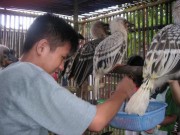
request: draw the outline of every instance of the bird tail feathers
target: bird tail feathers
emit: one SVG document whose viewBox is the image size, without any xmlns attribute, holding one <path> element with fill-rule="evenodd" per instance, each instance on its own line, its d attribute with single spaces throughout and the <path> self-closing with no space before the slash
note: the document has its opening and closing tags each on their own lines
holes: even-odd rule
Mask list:
<svg viewBox="0 0 180 135">
<path fill-rule="evenodd" d="M 144 83 L 138 90 L 130 99 L 125 108 L 125 112 L 127 112 L 129 114 L 137 114 L 141 116 L 145 114 L 147 108 L 149 103 L 150 94 L 150 90 L 144 89 L 144 85 L 143 87 Z"/>
</svg>

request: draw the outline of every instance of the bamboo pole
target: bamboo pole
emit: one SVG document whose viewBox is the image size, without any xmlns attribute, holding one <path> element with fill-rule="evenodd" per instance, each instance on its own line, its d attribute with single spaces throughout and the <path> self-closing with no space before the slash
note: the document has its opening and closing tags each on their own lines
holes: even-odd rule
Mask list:
<svg viewBox="0 0 180 135">
<path fill-rule="evenodd" d="M 139 4 L 138 6 L 126 9 L 125 10 L 114 13 L 101 16 L 94 18 L 90 18 L 94 16 L 91 16 L 89 17 L 90 19 L 83 20 L 78 23 L 82 23 L 94 21 L 108 17 L 115 16 L 120 14 L 124 14 L 128 12 L 132 12 L 137 10 L 141 10 L 148 7 L 152 7 L 160 4 L 172 2 L 172 0 L 158 0 L 160 1 L 153 2 L 143 5 Z M 120 7 L 119 10 L 121 9 Z"/>
<path fill-rule="evenodd" d="M 78 0 L 74 0 L 74 14 L 73 18 L 74 28 L 76 31 L 77 33 L 79 29 L 78 26 Z"/>
</svg>

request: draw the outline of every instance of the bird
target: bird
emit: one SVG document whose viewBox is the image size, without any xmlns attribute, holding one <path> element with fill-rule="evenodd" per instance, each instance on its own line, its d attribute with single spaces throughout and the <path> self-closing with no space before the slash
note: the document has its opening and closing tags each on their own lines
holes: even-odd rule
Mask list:
<svg viewBox="0 0 180 135">
<path fill-rule="evenodd" d="M 164 27 L 154 36 L 150 46 L 150 48 L 146 55 L 144 64 L 143 69 L 143 82 L 139 89 L 130 99 L 125 108 L 125 112 L 129 114 L 133 114 L 144 115 L 148 106 L 150 97 L 155 91 L 155 89 L 159 88 L 160 87 L 169 80 L 174 79 L 179 79 L 180 75 L 180 22 L 180 0 L 178 0 L 173 6 L 173 12 L 172 10 L 174 20 L 174 24 L 170 24 Z"/>
<path fill-rule="evenodd" d="M 93 38 L 93 40 L 86 43 L 80 48 L 79 49 L 71 59 L 67 66 L 66 72 L 65 72 L 68 77 L 68 79 L 73 78 L 79 88 L 88 77 L 91 73 L 92 75 L 93 67 L 93 58 L 96 46 L 106 37 L 110 34 L 109 31 L 109 26 L 108 24 L 101 21 L 96 21 L 96 22 L 92 24 L 91 29 L 91 34 Z"/>
<path fill-rule="evenodd" d="M 127 19 L 120 17 L 116 17 L 118 18 L 114 18 L 110 23 L 110 29 L 111 35 L 110 35 L 102 41 L 99 44 L 96 48 L 93 60 L 93 69 L 94 87 L 94 100 L 96 100 L 98 99 L 99 81 L 104 75 L 108 73 L 115 67 L 120 64 L 121 64 L 126 52 L 127 48 L 127 34 L 128 30 L 132 25 L 131 23 L 126 20 Z"/>
<path fill-rule="evenodd" d="M 15 57 L 15 51 L 11 49 L 10 50 L 7 46 L 0 44 L 0 68 L 5 68 L 6 67 L 10 64 L 17 61 L 19 60 Z"/>
</svg>

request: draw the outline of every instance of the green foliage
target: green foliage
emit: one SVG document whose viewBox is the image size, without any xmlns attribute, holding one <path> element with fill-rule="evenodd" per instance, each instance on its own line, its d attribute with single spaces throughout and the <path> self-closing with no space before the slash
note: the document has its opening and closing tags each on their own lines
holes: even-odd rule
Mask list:
<svg viewBox="0 0 180 135">
<path fill-rule="evenodd" d="M 172 23 L 171 16 L 170 8 L 171 4 L 169 3 L 165 3 L 157 6 L 152 6 L 133 11 L 134 12 L 128 13 L 127 12 L 126 17 L 130 22 L 135 24 L 134 30 L 136 31 L 132 32 L 129 32 L 128 39 L 128 57 L 134 54 L 137 54 L 142 55 L 146 53 L 149 47 L 154 36 L 157 32 L 160 29 L 166 25 Z M 145 48 L 146 50 L 146 52 L 142 52 Z"/>
</svg>

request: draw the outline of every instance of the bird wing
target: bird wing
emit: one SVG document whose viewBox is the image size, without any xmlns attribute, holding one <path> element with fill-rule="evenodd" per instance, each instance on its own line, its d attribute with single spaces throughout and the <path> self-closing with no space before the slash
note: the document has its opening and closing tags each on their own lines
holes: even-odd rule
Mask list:
<svg viewBox="0 0 180 135">
<path fill-rule="evenodd" d="M 64 65 L 64 69 L 61 73 L 61 77 L 62 76 L 66 75 L 68 79 L 72 78 L 74 76 L 73 72 L 74 70 L 74 66 L 75 66 L 80 54 L 81 50 L 81 48 L 79 48 L 72 56 L 67 59 Z"/>
<path fill-rule="evenodd" d="M 81 86 L 82 84 L 91 73 L 92 73 L 93 69 L 93 58 L 96 46 L 104 39 L 102 38 L 98 39 L 96 39 L 91 41 L 87 43 L 82 47 L 80 52 L 79 53 L 78 57 L 75 58 L 73 65 L 73 75 L 74 79 L 78 86 Z"/>
<path fill-rule="evenodd" d="M 107 73 L 117 64 L 121 64 L 123 57 L 127 49 L 127 40 L 124 35 L 120 32 L 116 32 L 106 38 L 101 42 L 100 43 L 96 48 L 94 58 L 93 64 L 94 66 L 94 75 L 98 75 L 98 74 L 102 76 L 103 75 Z"/>
<path fill-rule="evenodd" d="M 180 25 L 176 25 L 173 24 L 169 25 L 168 25 L 159 31 L 159 32 L 153 39 L 150 49 L 147 54 L 145 59 L 145 63 L 143 69 L 143 78 L 154 78 L 156 79 L 164 76 L 168 76 L 173 74 L 180 70 L 180 29 Z"/>
</svg>

